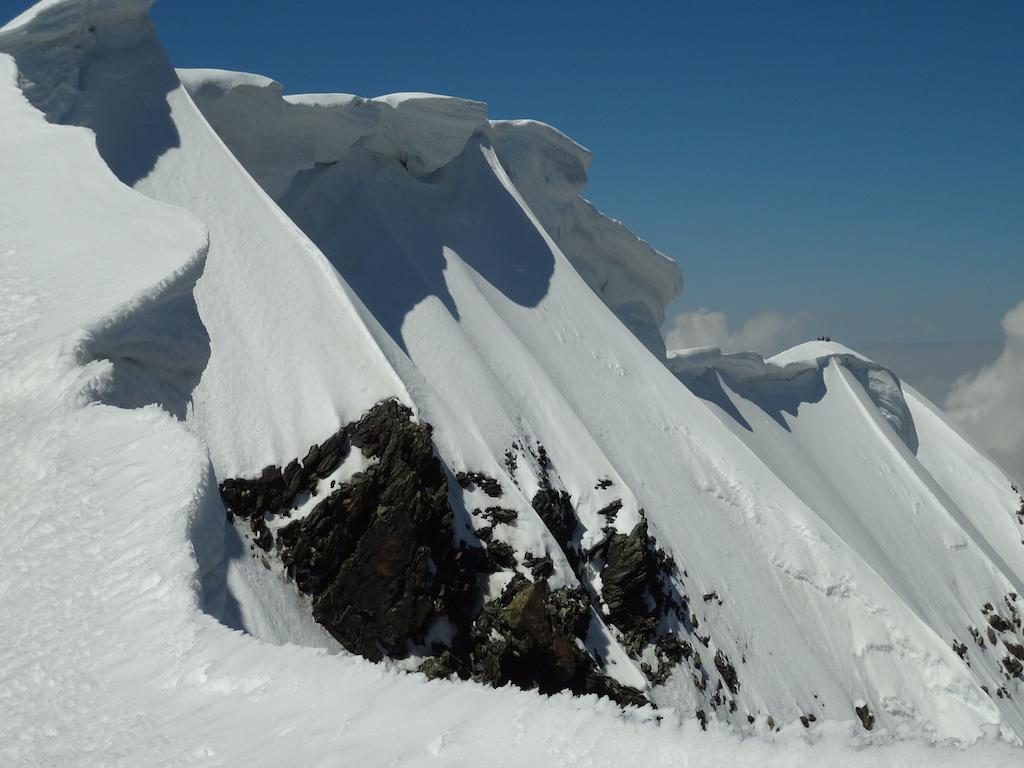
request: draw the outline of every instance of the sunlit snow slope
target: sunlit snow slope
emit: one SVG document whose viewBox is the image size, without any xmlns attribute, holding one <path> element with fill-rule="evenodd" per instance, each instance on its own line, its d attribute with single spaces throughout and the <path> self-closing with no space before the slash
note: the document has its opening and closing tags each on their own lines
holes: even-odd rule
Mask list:
<svg viewBox="0 0 1024 768">
<path fill-rule="evenodd" d="M 587 704 L 585 718 L 570 700 L 406 676 L 342 653 L 338 657 L 298 645 L 340 650 L 282 574 L 247 554 L 216 495 L 217 482 L 289 463 L 385 398 L 395 397 L 433 427 L 433 443 L 448 472 L 482 472 L 500 484 L 500 504 L 517 518 L 493 531 L 517 563 L 487 586 L 495 594 L 538 552 L 552 559 L 551 587 L 583 585 L 600 595 L 601 568 L 575 569 L 532 503 L 547 482 L 571 497 L 580 548 L 592 552 L 646 518 L 652 537 L 677 563 L 672 587 L 687 599 L 689 620 L 659 627 L 696 649 L 664 679 L 652 679 L 616 622 L 595 610 L 585 648 L 615 681 L 640 690 L 660 707 L 757 731 L 786 723 L 875 720 L 875 728 L 972 741 L 985 731 L 1024 737 L 1024 690 L 1014 648 L 1023 649 L 1024 550 L 1016 495 L 1003 475 L 891 372 L 835 344 L 806 344 L 771 360 L 708 349 L 665 355 L 657 329 L 682 280 L 673 264 L 579 197 L 590 155 L 556 130 L 536 122 L 488 122 L 484 104 L 427 94 L 287 96 L 266 77 L 209 70 L 173 71 L 145 16 L 146 1 L 45 2 L 0 30 L 1 199 L 3 422 L 9 456 L 3 594 L 15 638 L 0 645 L 0 660 L 23 697 L 34 669 L 44 670 L 33 685 L 72 690 L 50 743 L 3 741 L 12 757 L 95 748 L 98 764 L 192 734 L 173 759 L 230 763 L 274 749 L 317 765 L 338 748 L 390 751 L 388 757 L 470 759 L 492 721 L 513 722 L 515 755 L 615 762 L 641 753 L 666 763 L 687 731 L 617 717 L 610 702 Z M 423 714 L 409 743 L 368 744 L 359 734 L 387 733 L 402 706 Z M 465 510 L 488 503 L 479 489 L 452 487 L 452 505 Z M 28 730 L 43 712 L 23 705 L 0 725 Z M 550 744 L 572 718 L 586 747 Z M 248 633 L 231 633 L 199 608 Z M 243 723 L 253 742 L 229 738 Z M 344 482 L 362 463 L 329 478 Z"/>
</svg>

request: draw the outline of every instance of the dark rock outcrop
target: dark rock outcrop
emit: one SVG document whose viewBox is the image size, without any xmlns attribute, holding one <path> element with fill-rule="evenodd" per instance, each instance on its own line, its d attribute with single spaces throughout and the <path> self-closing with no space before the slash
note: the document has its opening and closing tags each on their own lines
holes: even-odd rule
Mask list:
<svg viewBox="0 0 1024 768">
<path fill-rule="evenodd" d="M 491 564 L 491 571 L 496 573 L 500 571 L 514 569 L 516 565 L 516 561 L 513 548 L 507 543 L 497 540 L 490 540 L 487 544 L 487 555 Z"/>
<path fill-rule="evenodd" d="M 474 510 L 474 514 L 478 515 L 488 520 L 492 523 L 510 525 L 517 519 L 518 515 L 517 511 L 513 509 L 509 509 L 497 506 L 491 506 L 482 511 L 478 510 Z"/>
<path fill-rule="evenodd" d="M 573 549 L 573 538 L 578 522 L 568 493 L 548 487 L 540 490 L 535 494 L 532 500 L 532 506 L 555 540 L 566 553 Z"/>
<path fill-rule="evenodd" d="M 607 538 L 597 553 L 603 556 L 604 566 L 601 572 L 602 589 L 601 594 L 607 607 L 609 619 L 625 635 L 624 646 L 631 655 L 638 656 L 644 645 L 650 642 L 660 619 L 669 612 L 681 610 L 665 577 L 672 566 L 662 558 L 649 534 L 646 521 L 642 520 L 629 534 L 614 533 Z"/>
<path fill-rule="evenodd" d="M 411 422 L 411 411 L 393 400 L 376 406 L 351 427 L 350 441 L 376 462 L 331 493 L 305 519 L 295 521 L 282 531 L 282 560 L 301 590 L 312 595 L 313 616 L 347 649 L 371 659 L 405 654 L 409 640 L 421 638 L 441 591 L 436 565 L 454 554 L 452 516 L 447 499 L 447 478 L 440 462 L 434 454 L 430 426 Z M 317 476 L 324 478 L 339 455 L 340 445 L 334 443 L 312 460 Z"/>
<path fill-rule="evenodd" d="M 616 499 L 598 511 L 598 514 L 605 517 L 608 525 L 612 525 L 618 513 L 624 505 L 620 499 Z"/>
<path fill-rule="evenodd" d="M 499 598 L 485 605 L 473 628 L 472 677 L 477 680 L 495 685 L 512 683 L 524 688 L 536 688 L 544 694 L 567 689 L 577 694 L 592 693 L 609 696 L 620 703 L 642 705 L 648 702 L 641 692 L 622 685 L 597 671 L 594 661 L 577 643 L 577 639 L 585 637 L 590 618 L 590 606 L 585 590 L 564 588 L 551 591 L 544 581 L 530 581 L 517 575 L 507 586 Z"/>
<path fill-rule="evenodd" d="M 603 673 L 598 662 L 583 647 L 591 617 L 591 599 L 583 588 L 551 590 L 546 581 L 555 568 L 548 554 L 523 558 L 535 580 L 516 574 L 499 598 L 484 605 L 481 589 L 487 574 L 516 569 L 514 548 L 494 536 L 495 525 L 516 525 L 517 511 L 496 505 L 472 513 L 490 523 L 475 530 L 484 547 L 456 543 L 446 470 L 434 452 L 430 425 L 413 421 L 411 410 L 395 401 L 385 401 L 307 452 L 303 460 L 265 468 L 257 479 L 225 479 L 220 488 L 230 518 L 247 520 L 255 543 L 265 550 L 277 548 L 284 567 L 302 593 L 309 594 L 314 618 L 346 649 L 373 660 L 427 652 L 420 670 L 432 677 L 460 676 L 498 685 L 509 683 L 550 693 L 562 690 L 608 696 L 621 704 L 649 704 L 643 692 L 621 685 Z M 578 523 L 568 493 L 556 491 L 546 482 L 533 504 L 576 567 L 580 555 L 572 544 Z M 267 521 L 289 517 L 303 494 L 316 494 L 318 482 L 332 475 L 354 446 L 374 462 L 345 482 L 332 481 L 330 491 L 305 517 L 294 519 L 274 534 Z M 479 489 L 494 499 L 503 495 L 499 482 L 479 472 L 457 472 L 454 477 L 465 490 Z M 432 624 L 442 620 L 455 630 L 452 640 L 424 647 Z M 545 468 L 550 464 L 541 447 L 538 462 Z"/>
<path fill-rule="evenodd" d="M 1001 661 L 1008 675 L 1012 677 L 1020 677 L 1024 676 L 1024 666 L 1020 659 L 1007 655 Z"/>
<path fill-rule="evenodd" d="M 738 693 L 739 687 L 738 677 L 734 666 L 725 654 L 720 649 L 715 652 L 714 663 L 730 693 L 734 695 Z"/>
<path fill-rule="evenodd" d="M 528 552 L 523 561 L 523 565 L 530 570 L 534 580 L 537 581 L 549 578 L 554 572 L 554 564 L 550 557 L 546 555 L 540 556 L 535 556 Z"/>
<path fill-rule="evenodd" d="M 464 472 L 460 471 L 455 474 L 456 481 L 463 488 L 467 490 L 475 490 L 477 487 L 487 495 L 493 498 L 498 498 L 502 496 L 502 490 L 498 481 L 482 473 L 476 472 Z"/>
<path fill-rule="evenodd" d="M 1013 630 L 1013 625 L 1007 620 L 997 613 L 994 613 L 988 617 L 988 622 L 993 629 L 998 632 L 1007 632 Z"/>
<path fill-rule="evenodd" d="M 875 721 L 875 717 L 866 704 L 859 706 L 855 706 L 855 711 L 865 730 L 872 731 Z"/>
</svg>

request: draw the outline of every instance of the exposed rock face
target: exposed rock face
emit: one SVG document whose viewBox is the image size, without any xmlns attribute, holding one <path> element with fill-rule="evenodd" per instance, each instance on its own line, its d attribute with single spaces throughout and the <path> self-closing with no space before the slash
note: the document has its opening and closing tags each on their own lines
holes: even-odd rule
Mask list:
<svg viewBox="0 0 1024 768">
<path fill-rule="evenodd" d="M 563 550 L 568 553 L 572 548 L 572 542 L 574 533 L 578 523 L 572 505 L 571 499 L 567 493 L 547 487 L 538 491 L 532 499 L 533 508 Z"/>
<path fill-rule="evenodd" d="M 988 617 L 988 622 L 995 631 L 1000 632 L 1005 632 L 1013 630 L 1013 625 L 1008 621 L 997 613 L 995 613 Z"/>
<path fill-rule="evenodd" d="M 473 528 L 482 546 L 462 544 L 455 535 L 446 469 L 434 451 L 430 425 L 414 421 L 410 410 L 396 401 L 383 402 L 283 467 L 267 466 L 257 478 L 224 480 L 220 488 L 229 516 L 245 519 L 255 544 L 268 553 L 277 552 L 284 570 L 311 599 L 313 617 L 347 649 L 373 660 L 421 655 L 421 671 L 431 677 L 456 676 L 494 685 L 511 684 L 549 694 L 564 690 L 608 696 L 621 704 L 649 704 L 646 694 L 609 678 L 585 643 L 595 612 L 609 625 L 652 685 L 664 684 L 678 665 L 687 664 L 697 694 L 707 706 L 735 711 L 740 682 L 736 669 L 723 650 L 715 649 L 714 664 L 705 666 L 696 647 L 676 634 L 686 632 L 708 649 L 711 637 L 699 635 L 674 562 L 656 545 L 644 517 L 627 535 L 614 528 L 623 501 L 614 499 L 597 512 L 606 522 L 596 546 L 582 546 L 583 529 L 568 493 L 552 482 L 552 462 L 541 444 L 533 455 L 543 476 L 531 504 L 579 578 L 581 586 L 552 589 L 548 582 L 556 568 L 549 552 L 517 554 L 500 529 L 521 524 L 521 512 L 497 502 L 472 510 Z M 306 516 L 280 526 L 309 495 L 315 496 L 355 446 L 373 463 L 344 482 L 331 482 L 329 491 Z M 498 480 L 477 471 L 458 471 L 453 476 L 460 487 L 500 500 L 505 494 Z M 483 588 L 490 573 L 514 573 L 499 597 L 485 603 Z M 426 642 L 435 623 L 451 628 L 446 640 Z M 996 613 L 988 621 L 1001 627 L 1004 621 Z M 611 486 L 608 479 L 596 482 L 600 490 Z M 1018 660 L 1009 655 L 1008 672 Z"/>
<path fill-rule="evenodd" d="M 359 421 L 344 427 L 321 444 L 312 446 L 301 464 L 295 459 L 283 469 L 268 466 L 257 480 L 225 480 L 220 490 L 230 512 L 248 517 L 258 545 L 268 551 L 274 542 L 265 518 L 286 512 L 298 493 L 315 489 L 317 480 L 326 478 L 341 464 L 353 444 L 377 462 L 338 487 L 305 517 L 282 528 L 278 540 L 282 561 L 300 590 L 312 596 L 313 616 L 346 648 L 376 661 L 384 655 L 405 655 L 409 641 L 419 639 L 445 589 L 437 565 L 454 557 L 451 511 L 447 502 L 447 477 L 433 450 L 430 425 L 413 423 L 410 409 L 392 400 L 376 405 Z"/>
<path fill-rule="evenodd" d="M 863 726 L 868 731 L 872 730 L 875 722 L 875 718 L 865 703 L 864 705 L 856 706 L 855 711 Z"/>
<path fill-rule="evenodd" d="M 455 473 L 456 480 L 461 487 L 468 490 L 472 490 L 478 486 L 485 494 L 494 498 L 498 498 L 503 494 L 500 485 L 496 480 L 478 472 L 460 472 Z"/>
<path fill-rule="evenodd" d="M 450 557 L 453 547 L 452 514 L 447 501 L 447 479 L 440 462 L 434 454 L 429 425 L 412 423 L 410 411 L 392 400 L 376 407 L 351 427 L 350 442 L 378 461 L 322 500 L 307 518 L 293 522 L 282 531 L 282 560 L 301 589 L 313 595 L 313 615 L 345 648 L 371 659 L 404 654 L 409 640 L 421 638 L 442 588 L 435 565 Z M 317 475 L 325 477 L 327 455 L 318 464 Z"/>
<path fill-rule="evenodd" d="M 576 693 L 595 693 L 608 696 L 620 702 L 641 705 L 649 702 L 638 690 L 623 686 L 596 671 L 593 661 L 577 640 L 585 636 L 590 619 L 590 604 L 583 588 L 549 590 L 545 581 L 531 581 L 516 575 L 498 599 L 487 604 L 473 627 L 474 647 L 472 655 L 472 672 L 474 679 L 498 685 L 510 682 L 525 688 L 537 687 L 544 694 L 567 689 Z"/>
<path fill-rule="evenodd" d="M 625 647 L 632 655 L 639 655 L 644 645 L 650 641 L 661 617 L 670 610 L 682 610 L 664 582 L 672 565 L 661 560 L 655 545 L 649 534 L 646 521 L 641 521 L 628 535 L 615 533 L 608 537 L 601 551 L 606 564 L 601 572 L 602 594 L 611 620 L 625 635 Z"/>
<path fill-rule="evenodd" d="M 739 683 L 737 674 L 735 668 L 726 655 L 721 650 L 717 650 L 714 659 L 714 663 L 729 691 L 735 695 L 739 689 Z"/>
<path fill-rule="evenodd" d="M 311 596 L 313 617 L 347 649 L 373 660 L 406 657 L 414 647 L 423 649 L 431 623 L 444 618 L 456 631 L 450 645 L 432 644 L 421 670 L 433 678 L 454 675 L 496 685 L 511 683 L 549 693 L 565 690 L 609 696 L 621 704 L 648 704 L 646 696 L 605 676 L 584 645 L 591 616 L 591 602 L 584 588 L 550 590 L 546 580 L 554 568 L 547 554 L 525 562 L 535 581 L 516 574 L 498 598 L 483 604 L 481 586 L 487 573 L 513 570 L 518 566 L 513 548 L 492 535 L 496 525 L 515 525 L 517 512 L 497 505 L 473 513 L 490 524 L 476 530 L 485 548 L 456 545 L 445 469 L 433 450 L 430 425 L 413 421 L 410 409 L 388 400 L 311 449 L 303 460 L 265 468 L 258 479 L 225 479 L 220 489 L 230 516 L 245 517 L 259 546 L 268 551 L 276 547 L 286 570 L 301 591 Z M 266 521 L 278 516 L 288 517 L 298 495 L 316 492 L 318 481 L 329 477 L 345 459 L 353 445 L 376 462 L 335 487 L 305 516 L 279 529 L 276 540 Z M 577 524 L 568 494 L 547 488 L 533 501 L 568 553 Z M 499 499 L 503 493 L 499 482 L 476 471 L 455 474 L 458 484 Z"/>
</svg>

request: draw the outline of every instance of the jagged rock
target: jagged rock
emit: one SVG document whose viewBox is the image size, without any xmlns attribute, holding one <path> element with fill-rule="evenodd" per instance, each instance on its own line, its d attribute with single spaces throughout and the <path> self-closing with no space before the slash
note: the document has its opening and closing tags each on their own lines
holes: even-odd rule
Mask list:
<svg viewBox="0 0 1024 768">
<path fill-rule="evenodd" d="M 512 683 L 524 688 L 535 688 L 546 694 L 566 689 L 579 693 L 594 693 L 607 696 L 623 704 L 643 705 L 649 702 L 639 691 L 622 685 L 599 672 L 594 661 L 577 643 L 577 639 L 585 637 L 590 618 L 590 606 L 582 588 L 549 590 L 545 582 L 531 582 L 517 574 L 498 598 L 485 605 L 473 628 L 472 674 L 475 679 L 495 685 Z"/>
<path fill-rule="evenodd" d="M 284 487 L 284 494 L 283 498 L 287 500 L 285 503 L 287 505 L 297 494 L 301 490 L 304 478 L 301 465 L 297 459 L 293 459 L 283 470 L 282 476 Z"/>
<path fill-rule="evenodd" d="M 510 570 L 516 567 L 516 561 L 513 548 L 508 544 L 499 540 L 490 540 L 487 545 L 487 554 L 491 564 L 491 568 L 494 573 L 503 570 Z"/>
<path fill-rule="evenodd" d="M 548 578 L 554 573 L 554 565 L 552 560 L 547 555 L 536 557 L 529 553 L 527 553 L 523 560 L 523 565 L 530 570 L 535 581 L 540 581 Z"/>
<path fill-rule="evenodd" d="M 1024 671 L 1024 664 L 1017 658 L 1007 655 L 1002 660 L 1003 665 L 1010 676 L 1018 677 L 1021 676 Z"/>
<path fill-rule="evenodd" d="M 1024 662 L 1024 645 L 1021 645 L 1010 642 L 1005 642 L 1004 645 L 1011 654 Z"/>
<path fill-rule="evenodd" d="M 1010 622 L 997 613 L 994 613 L 988 617 L 988 621 L 993 629 L 999 632 L 1004 632 L 1011 631 L 1013 627 Z"/>
<path fill-rule="evenodd" d="M 550 466 L 550 461 L 546 449 L 543 444 L 538 443 L 537 459 L 539 468 L 542 470 L 544 477 L 542 478 L 543 482 L 547 482 L 547 471 Z"/>
<path fill-rule="evenodd" d="M 320 479 L 324 479 L 334 471 L 341 463 L 348 452 L 346 444 L 346 430 L 342 430 L 331 437 L 320 446 L 320 457 L 313 471 Z"/>
<path fill-rule="evenodd" d="M 450 648 L 435 642 L 419 669 L 430 677 L 471 677 L 497 685 L 509 683 L 550 693 L 562 690 L 608 696 L 622 705 L 649 704 L 644 694 L 605 675 L 583 646 L 591 616 L 591 598 L 582 587 L 551 590 L 546 580 L 555 572 L 550 556 L 525 556 L 523 563 L 535 577 L 532 582 L 517 573 L 498 599 L 482 605 L 482 589 L 487 572 L 516 568 L 514 548 L 493 536 L 494 525 L 515 525 L 517 512 L 497 505 L 473 512 L 490 523 L 476 533 L 486 547 L 456 545 L 445 470 L 434 452 L 430 425 L 414 422 L 409 407 L 387 400 L 309 450 L 303 460 L 265 468 L 256 479 L 226 479 L 220 486 L 228 515 L 244 518 L 254 533 L 254 544 L 269 551 L 276 541 L 267 521 L 276 515 L 288 516 L 298 493 L 311 492 L 341 465 L 353 445 L 376 461 L 346 482 L 333 481 L 329 492 L 306 516 L 278 529 L 276 542 L 283 564 L 299 589 L 310 596 L 313 615 L 346 649 L 374 660 L 403 656 L 422 645 L 434 621 L 445 620 L 454 628 Z M 624 637 L 624 647 L 637 658 L 652 637 L 660 617 L 674 605 L 661 580 L 674 566 L 655 546 L 643 523 L 627 536 L 615 534 L 602 545 L 604 596 Z M 583 555 L 575 541 L 578 523 L 569 494 L 552 488 L 546 472 L 550 462 L 542 445 L 537 459 L 545 474 L 532 504 L 579 574 Z M 664 681 L 681 660 L 695 655 L 694 667 L 700 671 L 700 659 L 689 644 L 666 634 L 656 642 L 658 669 L 649 674 Z M 503 494 L 497 481 L 477 472 L 459 472 L 455 477 L 464 488 L 479 488 L 495 499 Z M 622 506 L 618 500 L 605 508 L 610 519 Z"/>
<path fill-rule="evenodd" d="M 550 488 L 546 488 L 538 491 L 532 499 L 532 506 L 561 548 L 568 554 L 576 527 L 578 522 L 573 509 L 570 496 L 564 491 L 560 492 Z"/>
<path fill-rule="evenodd" d="M 659 638 L 655 645 L 655 653 L 658 660 L 658 666 L 656 670 L 646 663 L 641 664 L 641 669 L 653 685 L 662 685 L 670 678 L 673 669 L 681 663 L 684 658 L 690 658 L 694 652 L 688 643 L 679 641 L 674 635 L 666 634 Z"/>
<path fill-rule="evenodd" d="M 440 589 L 435 602 L 435 608 L 438 614 L 444 615 L 456 631 L 450 648 L 451 664 L 461 678 L 468 678 L 470 674 L 469 659 L 471 648 L 471 628 L 482 607 L 481 587 L 483 579 L 490 569 L 486 551 L 482 548 L 463 544 L 438 564 L 436 576 Z"/>
<path fill-rule="evenodd" d="M 483 512 L 475 509 L 474 514 L 478 514 L 496 524 L 510 524 L 516 520 L 518 516 L 518 511 L 497 506 L 487 507 Z"/>
<path fill-rule="evenodd" d="M 616 499 L 603 508 L 598 511 L 598 514 L 605 517 L 609 525 L 613 523 L 618 513 L 622 509 L 623 505 L 622 500 Z"/>
<path fill-rule="evenodd" d="M 514 478 L 518 467 L 518 459 L 516 454 L 510 449 L 506 449 L 504 453 L 504 464 L 510 476 Z M 519 447 L 515 443 L 512 447 Z"/>
<path fill-rule="evenodd" d="M 312 594 L 313 615 L 346 649 L 374 660 L 404 653 L 409 641 L 421 635 L 442 588 L 434 565 L 452 554 L 452 514 L 447 501 L 447 480 L 439 460 L 434 454 L 429 425 L 411 422 L 411 410 L 393 400 L 376 406 L 351 427 L 350 442 L 378 461 L 319 503 L 305 519 L 293 522 L 282 531 L 282 559 L 301 590 Z M 325 443 L 313 458 L 318 473 L 336 460 L 345 440 Z"/>
<path fill-rule="evenodd" d="M 875 717 L 870 711 L 866 704 L 859 706 L 855 706 L 855 711 L 865 730 L 872 731 L 875 721 Z"/>
<path fill-rule="evenodd" d="M 250 526 L 254 535 L 253 540 L 255 544 L 265 551 L 269 551 L 273 544 L 273 537 L 267 526 L 265 519 L 261 514 L 250 518 Z"/>
<path fill-rule="evenodd" d="M 449 651 L 446 650 L 437 655 L 427 658 L 419 667 L 418 671 L 424 674 L 430 679 L 445 679 L 450 677 L 458 672 L 458 663 Z"/>
<path fill-rule="evenodd" d="M 612 480 L 608 478 L 604 478 L 597 481 L 594 489 L 604 490 L 610 487 L 614 484 Z"/>
<path fill-rule="evenodd" d="M 676 665 L 693 654 L 692 648 L 686 641 L 680 641 L 675 635 L 664 635 L 656 642 L 656 653 L 665 660 Z"/>
<path fill-rule="evenodd" d="M 738 677 L 734 666 L 725 654 L 720 649 L 716 651 L 714 659 L 715 666 L 730 692 L 734 695 L 738 693 L 739 687 Z"/>
<path fill-rule="evenodd" d="M 608 610 L 609 619 L 624 635 L 622 643 L 629 654 L 637 657 L 651 640 L 661 618 L 671 610 L 679 614 L 681 606 L 677 604 L 667 577 L 674 569 L 674 564 L 657 548 L 649 534 L 646 521 L 642 520 L 629 534 L 611 534 L 594 553 L 603 555 L 605 563 L 601 573 L 602 588 L 601 593 Z"/>
<path fill-rule="evenodd" d="M 476 472 L 460 472 L 455 473 L 456 480 L 461 487 L 467 490 L 474 490 L 477 486 L 487 495 L 493 498 L 498 498 L 502 496 L 502 490 L 498 481 L 483 474 Z"/>
<path fill-rule="evenodd" d="M 601 573 L 602 585 L 602 595 L 608 607 L 612 620 L 626 628 L 636 623 L 638 619 L 647 613 L 644 596 L 649 576 L 645 545 L 646 523 L 641 522 L 629 535 L 613 534 L 608 540 L 604 550 L 605 566 Z"/>
<path fill-rule="evenodd" d="M 220 492 L 227 510 L 234 515 L 254 520 L 258 517 L 285 513 L 299 493 L 303 491 L 314 492 L 318 478 L 325 477 L 336 469 L 344 459 L 348 452 L 345 426 L 320 445 L 312 445 L 302 465 L 295 458 L 282 469 L 273 465 L 265 467 L 258 478 L 234 478 L 223 481 L 220 485 Z"/>
<path fill-rule="evenodd" d="M 244 518 L 253 518 L 277 512 L 283 501 L 285 487 L 280 468 L 269 466 L 263 470 L 258 478 L 250 479 L 241 478 L 225 480 L 220 487 L 221 495 L 227 509 L 235 515 Z"/>
<path fill-rule="evenodd" d="M 975 627 L 971 626 L 972 627 L 968 627 L 968 631 L 976 643 L 979 647 L 984 648 L 985 644 L 981 634 Z"/>
</svg>

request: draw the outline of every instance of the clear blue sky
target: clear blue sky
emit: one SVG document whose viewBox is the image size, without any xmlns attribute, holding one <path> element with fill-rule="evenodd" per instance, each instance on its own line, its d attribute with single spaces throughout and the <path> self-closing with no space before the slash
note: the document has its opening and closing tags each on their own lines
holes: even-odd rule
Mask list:
<svg viewBox="0 0 1024 768">
<path fill-rule="evenodd" d="M 404 2 L 373 3 L 159 0 L 152 11 L 160 36 L 176 65 L 221 67 L 265 73 L 281 81 L 289 92 L 342 91 L 371 95 L 401 90 L 435 91 L 488 101 L 492 117 L 536 117 L 560 128 L 596 153 L 587 197 L 681 263 L 688 286 L 675 310 L 704 306 L 726 312 L 735 323 L 765 309 L 810 312 L 825 331 L 854 345 L 877 342 L 997 339 L 1001 315 L 1024 297 L 1024 2 L 817 2 L 534 2 Z"/>
</svg>

